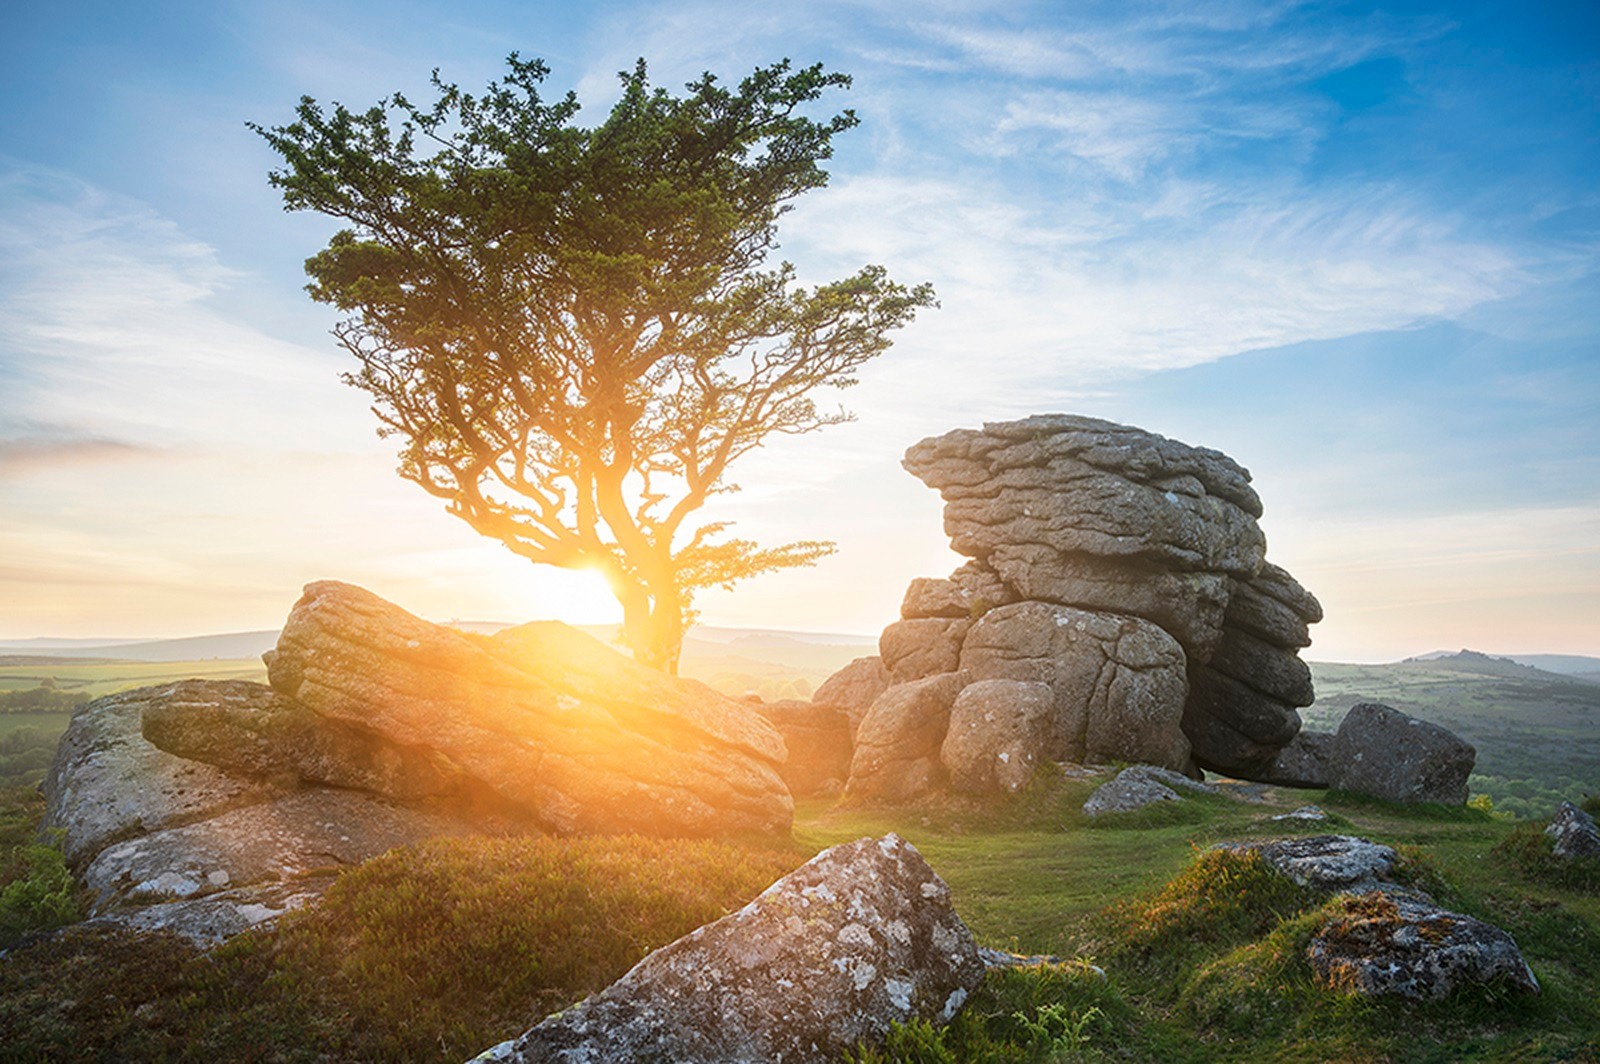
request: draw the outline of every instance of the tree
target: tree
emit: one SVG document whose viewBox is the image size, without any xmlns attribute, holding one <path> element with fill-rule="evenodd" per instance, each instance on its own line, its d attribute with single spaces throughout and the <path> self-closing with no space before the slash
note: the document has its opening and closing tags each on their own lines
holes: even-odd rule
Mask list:
<svg viewBox="0 0 1600 1064">
<path fill-rule="evenodd" d="M 874 265 L 838 282 L 805 289 L 788 262 L 769 267 L 778 220 L 800 193 L 825 185 L 832 137 L 858 124 L 850 109 L 819 122 L 802 113 L 827 90 L 849 86 L 848 76 L 781 63 L 758 69 L 731 90 L 707 72 L 678 97 L 649 84 L 644 60 L 621 76 L 622 97 L 598 127 L 581 127 L 575 94 L 547 102 L 539 92 L 548 67 L 511 55 L 508 73 L 478 97 L 432 76 L 436 99 L 424 109 L 397 93 L 360 113 L 302 98 L 293 123 L 269 128 L 251 124 L 285 163 L 268 177 L 289 210 L 314 210 L 347 223 L 306 265 L 311 298 L 349 313 L 333 332 L 360 365 L 343 379 L 371 395 L 382 435 L 400 439 L 398 473 L 447 503 L 447 511 L 534 563 L 599 570 L 623 607 L 625 637 L 638 659 L 673 672 L 697 590 L 816 560 L 834 544 L 808 540 L 767 548 L 728 535 L 726 522 L 689 523 L 713 495 L 737 489 L 726 477 L 731 464 L 773 436 L 807 433 L 850 418 L 818 407 L 813 391 L 852 385 L 859 367 L 889 347 L 888 335 L 934 301 L 931 286 L 900 286 Z"/>
</svg>

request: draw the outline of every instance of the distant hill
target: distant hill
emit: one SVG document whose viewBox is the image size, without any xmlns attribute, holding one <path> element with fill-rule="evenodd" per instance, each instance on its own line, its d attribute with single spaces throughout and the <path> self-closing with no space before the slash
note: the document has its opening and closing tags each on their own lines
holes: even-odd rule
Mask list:
<svg viewBox="0 0 1600 1064">
<path fill-rule="evenodd" d="M 1563 654 L 1536 654 L 1491 656 L 1477 651 L 1464 649 L 1457 651 L 1434 651 L 1404 660 L 1413 662 L 1460 660 L 1464 662 L 1503 661 L 1531 667 L 1552 673 L 1590 677 L 1600 673 L 1600 657 Z"/>
<path fill-rule="evenodd" d="M 123 661 L 164 662 L 255 658 L 275 645 L 278 637 L 277 629 L 147 641 L 112 643 L 43 639 L 0 642 L 0 652 L 49 656 L 53 658 L 118 660 Z"/>
<path fill-rule="evenodd" d="M 1496 804 L 1522 815 L 1548 815 L 1557 797 L 1600 792 L 1600 685 L 1578 676 L 1542 670 L 1510 659 L 1465 650 L 1378 666 L 1311 662 L 1317 701 L 1301 713 L 1308 727 L 1334 730 L 1352 705 L 1366 701 L 1382 702 L 1409 714 L 1442 725 L 1473 744 L 1479 753 L 1472 789 L 1493 795 Z"/>
</svg>

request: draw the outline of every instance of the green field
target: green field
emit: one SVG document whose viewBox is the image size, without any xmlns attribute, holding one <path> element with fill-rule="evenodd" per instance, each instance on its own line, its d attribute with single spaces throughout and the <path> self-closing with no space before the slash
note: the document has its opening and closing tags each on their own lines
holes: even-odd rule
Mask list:
<svg viewBox="0 0 1600 1064">
<path fill-rule="evenodd" d="M 78 693 L 93 698 L 130 688 L 167 683 L 187 678 L 266 681 L 266 668 L 259 659 L 216 659 L 180 662 L 78 662 L 62 658 L 39 664 L 0 665 L 0 691 L 24 690 L 37 687 L 46 680 L 53 680 L 60 690 Z"/>
</svg>

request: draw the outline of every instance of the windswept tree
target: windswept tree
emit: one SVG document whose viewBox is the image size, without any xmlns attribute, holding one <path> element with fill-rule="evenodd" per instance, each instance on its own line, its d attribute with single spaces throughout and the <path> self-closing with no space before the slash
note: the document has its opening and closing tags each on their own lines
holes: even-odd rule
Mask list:
<svg viewBox="0 0 1600 1064">
<path fill-rule="evenodd" d="M 897 285 L 876 265 L 834 283 L 804 289 L 788 262 L 770 265 L 778 220 L 799 194 L 826 184 L 832 137 L 858 124 L 850 109 L 820 121 L 804 113 L 825 91 L 849 86 L 848 76 L 782 63 L 758 69 L 732 90 L 708 72 L 678 96 L 650 85 L 643 60 L 622 78 L 622 97 L 599 126 L 584 128 L 572 92 L 551 103 L 540 96 L 547 66 L 511 56 L 508 74 L 475 97 L 433 75 L 434 102 L 423 108 L 397 93 L 361 113 L 303 98 L 290 125 L 254 128 L 284 160 L 269 178 L 289 209 L 318 211 L 346 223 L 306 265 L 311 297 L 347 313 L 334 335 L 360 363 L 344 380 L 372 395 L 381 433 L 401 440 L 398 473 L 446 502 L 448 511 L 530 561 L 601 572 L 624 609 L 624 634 L 637 659 L 673 672 L 697 590 L 816 560 L 834 544 L 804 541 L 764 548 L 694 517 L 710 498 L 733 489 L 729 465 L 775 435 L 805 434 L 850 417 L 818 407 L 814 392 L 854 384 L 858 368 L 890 346 L 889 334 L 934 301 L 931 287 Z"/>
</svg>

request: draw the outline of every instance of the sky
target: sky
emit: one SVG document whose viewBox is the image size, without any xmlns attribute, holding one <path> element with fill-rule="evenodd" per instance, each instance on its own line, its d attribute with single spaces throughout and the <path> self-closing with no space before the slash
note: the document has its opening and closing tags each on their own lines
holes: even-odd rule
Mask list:
<svg viewBox="0 0 1600 1064">
<path fill-rule="evenodd" d="M 287 123 L 301 94 L 364 108 L 397 89 L 424 99 L 430 70 L 466 87 L 487 84 L 513 50 L 548 62 L 551 88 L 578 92 L 583 124 L 598 122 L 616 97 L 616 74 L 644 56 L 657 83 L 675 88 L 706 70 L 730 80 L 783 57 L 848 73 L 860 126 L 839 138 L 828 187 L 808 194 L 781 224 L 782 255 L 812 284 L 879 262 L 899 281 L 932 281 L 942 305 L 921 315 L 842 397 L 856 421 L 765 448 L 733 470 L 743 490 L 718 502 L 738 533 L 764 542 L 832 538 L 839 550 L 820 564 L 700 596 L 703 623 L 872 635 L 894 618 L 907 581 L 953 570 L 937 495 L 898 467 L 903 449 L 925 436 L 1045 411 L 1083 412 L 1225 451 L 1253 471 L 1272 560 L 1293 572 L 1326 606 L 1310 659 L 1378 662 L 1443 648 L 1600 654 L 1600 9 L 1591 3 L 1340 4 L 826 0 L 789 6 L 698 0 L 657 3 L 51 2 L 12 0 L 0 13 L 0 638 L 176 636 L 277 627 L 309 579 L 360 583 L 430 619 L 609 621 L 618 614 L 595 577 L 530 566 L 445 514 L 438 502 L 402 480 L 330 332 L 337 315 L 308 301 L 301 264 L 337 227 L 316 215 L 286 214 L 265 177 L 275 158 L 245 123 Z"/>
</svg>

